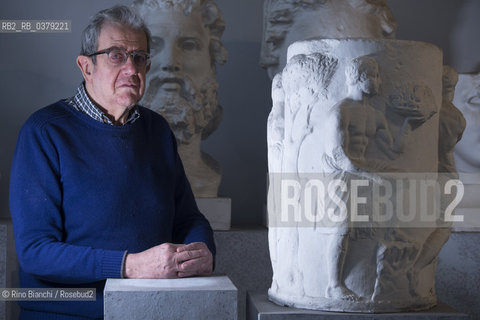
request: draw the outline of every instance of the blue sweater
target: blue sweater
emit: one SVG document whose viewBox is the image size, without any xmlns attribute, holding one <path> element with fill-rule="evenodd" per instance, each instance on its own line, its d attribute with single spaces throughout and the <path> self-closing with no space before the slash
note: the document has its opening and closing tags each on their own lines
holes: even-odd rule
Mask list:
<svg viewBox="0 0 480 320">
<path fill-rule="evenodd" d="M 35 112 L 26 122 L 20 131 L 11 171 L 10 192 L 10 206 L 13 223 L 16 248 L 20 266 L 20 286 L 27 288 L 39 287 L 46 288 L 78 287 L 97 288 L 96 302 L 22 302 L 21 307 L 26 310 L 48 312 L 52 314 L 23 313 L 35 318 L 66 319 L 68 314 L 96 318 L 103 317 L 103 287 L 107 278 L 120 278 L 122 262 L 125 251 L 136 253 L 166 242 L 180 243 L 205 242 L 214 255 L 215 251 L 212 228 L 197 207 L 180 159 L 177 152 L 175 139 L 167 123 L 159 114 L 142 107 L 138 108 L 142 117 L 132 124 L 123 126 L 113 126 L 101 123 L 74 109 L 61 101 Z"/>
</svg>

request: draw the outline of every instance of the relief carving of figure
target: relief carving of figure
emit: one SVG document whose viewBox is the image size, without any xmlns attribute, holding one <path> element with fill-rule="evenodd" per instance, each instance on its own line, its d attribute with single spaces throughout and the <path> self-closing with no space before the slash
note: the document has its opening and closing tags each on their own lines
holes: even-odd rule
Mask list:
<svg viewBox="0 0 480 320">
<path fill-rule="evenodd" d="M 439 139 L 438 152 L 439 158 L 438 171 L 456 173 L 455 160 L 453 154 L 456 145 L 461 139 L 466 126 L 466 121 L 463 115 L 452 102 L 455 94 L 455 87 L 458 81 L 458 74 L 452 67 L 444 65 L 442 82 L 443 86 L 443 93 L 442 106 L 440 110 L 439 125 Z"/>
<path fill-rule="evenodd" d="M 385 117 L 381 112 L 377 111 L 369 104 L 368 99 L 379 92 L 381 81 L 379 74 L 378 66 L 374 58 L 364 56 L 353 59 L 346 70 L 346 76 L 348 88 L 348 96 L 332 108 L 340 111 L 340 127 L 344 137 L 343 146 L 345 152 L 351 161 L 362 166 L 365 166 L 365 154 L 368 143 L 374 141 L 379 146 L 381 150 L 386 150 L 393 144 L 393 140 L 389 131 L 387 121 Z"/>
<path fill-rule="evenodd" d="M 283 146 L 284 150 L 282 168 L 282 172 L 309 172 L 313 171 L 324 172 L 315 158 L 311 153 L 312 148 L 317 150 L 316 154 L 321 154 L 321 151 L 328 148 L 327 144 L 333 143 L 330 137 L 319 140 L 317 135 L 324 135 L 329 133 L 328 129 L 322 129 L 325 118 L 322 114 L 327 109 L 328 88 L 333 76 L 337 69 L 338 59 L 320 54 L 305 55 L 301 54 L 291 59 L 281 74 L 281 88 L 274 82 L 273 92 L 284 90 L 284 137 Z M 307 154 L 303 154 L 302 150 L 306 150 Z M 275 99 L 274 104 L 278 103 Z"/>
<path fill-rule="evenodd" d="M 443 97 L 439 120 L 438 160 L 439 183 L 442 190 L 448 180 L 453 179 L 458 179 L 453 153 L 456 145 L 462 137 L 466 124 L 465 118 L 462 114 L 452 103 L 458 78 L 457 72 L 451 66 L 444 66 L 442 81 L 443 86 L 442 93 Z M 408 273 L 409 279 L 412 283 L 410 287 L 417 288 L 418 278 L 414 275 L 418 275 L 422 269 L 429 265 L 438 255 L 441 249 L 450 237 L 451 231 L 451 223 L 444 222 L 445 209 L 449 203 L 453 200 L 454 196 L 450 195 L 443 195 L 440 202 L 440 216 L 438 222 L 438 228 L 430 230 L 430 234 L 423 246 L 416 260 L 412 270 Z M 412 293 L 417 294 L 414 290 Z"/>
<path fill-rule="evenodd" d="M 368 100 L 379 92 L 381 81 L 377 63 L 373 57 L 362 56 L 353 59 L 347 66 L 345 70 L 348 93 L 346 97 L 331 108 L 329 114 L 339 116 L 339 126 L 338 131 L 343 135 L 342 148 L 348 159 L 357 167 L 365 167 L 367 162 L 364 155 L 370 142 L 376 144 L 380 150 L 389 150 L 393 144 L 393 140 L 389 131 L 387 121 L 382 113 L 376 110 L 370 105 Z M 343 266 L 347 255 L 350 230 L 347 226 L 341 226 L 330 237 L 330 243 L 326 258 L 328 267 L 329 281 L 326 291 L 326 297 L 337 299 L 358 300 L 357 296 L 344 285 Z M 331 159 L 330 163 L 338 172 L 353 171 L 352 168 L 343 167 Z M 342 174 L 336 177 L 344 177 Z M 348 180 L 348 174 L 344 179 Z"/>
<path fill-rule="evenodd" d="M 277 200 L 271 199 L 269 211 L 275 211 L 279 208 L 274 205 L 278 199 L 278 190 L 274 190 L 283 177 L 281 173 L 296 174 L 303 169 L 301 165 L 305 159 L 299 159 L 299 151 L 306 138 L 310 137 L 312 131 L 316 125 L 315 121 L 309 122 L 310 115 L 315 108 L 322 108 L 322 103 L 326 99 L 331 78 L 336 69 L 337 60 L 317 53 L 312 55 L 300 55 L 291 61 L 282 73 L 278 73 L 274 78 L 272 84 L 272 98 L 273 104 L 271 112 L 268 118 L 267 128 L 269 167 L 270 176 L 269 195 Z M 286 264 L 277 263 L 277 257 L 280 261 L 284 255 L 294 255 L 295 246 L 284 244 L 282 234 L 288 236 L 298 231 L 289 228 L 288 230 L 274 229 L 269 229 L 269 245 L 274 272 L 273 287 L 278 287 L 276 275 L 285 272 L 289 272 L 289 279 L 299 280 L 297 271 L 298 260 L 292 259 Z M 285 284 L 283 279 L 279 279 L 281 286 Z M 290 241 L 288 237 L 284 237 L 286 241 Z"/>
</svg>

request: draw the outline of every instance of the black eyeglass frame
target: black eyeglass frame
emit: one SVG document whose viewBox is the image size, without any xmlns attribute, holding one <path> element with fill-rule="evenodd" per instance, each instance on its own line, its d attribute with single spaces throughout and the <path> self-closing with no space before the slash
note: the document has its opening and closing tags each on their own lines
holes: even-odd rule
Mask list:
<svg viewBox="0 0 480 320">
<path fill-rule="evenodd" d="M 124 53 L 125 57 L 122 63 L 118 64 L 118 66 L 124 65 L 127 61 L 129 56 L 132 56 L 132 60 L 137 67 L 141 67 L 141 68 L 149 66 L 151 62 L 149 53 L 141 50 L 136 50 L 128 52 L 123 48 L 114 46 L 106 49 L 95 52 L 86 56 L 91 57 L 93 57 L 102 54 L 106 54 L 109 58 L 109 62 L 110 60 L 110 54 L 111 52 L 116 50 Z M 141 54 L 146 56 L 146 58 L 145 65 L 138 65 L 135 61 L 135 57 L 139 54 Z"/>
</svg>

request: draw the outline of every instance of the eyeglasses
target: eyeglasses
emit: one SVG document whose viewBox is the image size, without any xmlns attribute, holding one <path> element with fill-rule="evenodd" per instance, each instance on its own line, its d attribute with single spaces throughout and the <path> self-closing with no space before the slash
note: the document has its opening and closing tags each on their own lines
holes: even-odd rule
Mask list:
<svg viewBox="0 0 480 320">
<path fill-rule="evenodd" d="M 127 52 L 125 49 L 117 47 L 112 47 L 107 49 L 99 51 L 88 55 L 88 57 L 95 56 L 101 54 L 107 54 L 110 63 L 115 66 L 120 66 L 126 63 L 129 56 L 132 56 L 133 63 L 139 68 L 143 68 L 150 64 L 150 57 L 149 53 L 142 51 L 135 51 Z"/>
</svg>

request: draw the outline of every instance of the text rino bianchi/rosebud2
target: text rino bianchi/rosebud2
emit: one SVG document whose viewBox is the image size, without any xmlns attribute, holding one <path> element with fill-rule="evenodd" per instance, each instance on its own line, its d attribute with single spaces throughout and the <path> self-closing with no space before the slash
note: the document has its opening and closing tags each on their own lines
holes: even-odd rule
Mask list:
<svg viewBox="0 0 480 320">
<path fill-rule="evenodd" d="M 81 301 L 92 301 L 96 300 L 96 288 L 4 288 L 1 293 L 0 300 L 7 301 L 74 301 L 72 300 Z"/>
</svg>

